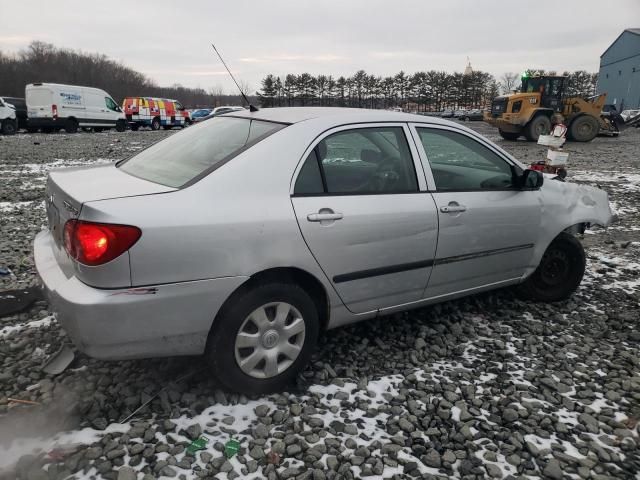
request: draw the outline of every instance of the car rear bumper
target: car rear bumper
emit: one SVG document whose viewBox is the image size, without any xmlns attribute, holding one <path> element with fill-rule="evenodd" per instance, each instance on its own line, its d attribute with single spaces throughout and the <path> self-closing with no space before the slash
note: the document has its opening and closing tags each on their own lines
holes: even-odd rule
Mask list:
<svg viewBox="0 0 640 480">
<path fill-rule="evenodd" d="M 56 261 L 52 236 L 47 230 L 36 235 L 34 243 L 34 253 L 35 263 L 51 307 L 58 321 L 78 349 L 95 358 L 108 359 L 122 359 L 200 354 L 204 351 L 209 330 L 217 312 L 230 294 L 248 278 L 243 276 L 230 277 L 125 289 L 98 289 L 84 284 L 74 276 L 67 277 Z"/>
</svg>

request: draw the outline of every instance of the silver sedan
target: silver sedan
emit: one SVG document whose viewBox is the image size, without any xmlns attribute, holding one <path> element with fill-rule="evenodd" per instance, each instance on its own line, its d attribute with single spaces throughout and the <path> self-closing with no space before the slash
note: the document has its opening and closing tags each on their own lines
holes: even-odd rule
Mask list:
<svg viewBox="0 0 640 480">
<path fill-rule="evenodd" d="M 605 191 L 569 183 L 529 170 L 498 146 L 461 125 L 436 118 L 383 111 L 325 108 L 281 108 L 230 113 L 182 131 L 117 164 L 52 171 L 47 179 L 46 202 L 49 228 L 36 236 L 34 248 L 37 267 L 58 320 L 80 350 L 103 360 L 204 353 L 214 376 L 230 390 L 257 393 L 281 389 L 304 367 L 322 330 L 513 284 L 534 301 L 557 301 L 568 297 L 580 284 L 586 263 L 581 243 L 571 234 L 591 224 L 607 225 L 612 217 Z"/>
</svg>

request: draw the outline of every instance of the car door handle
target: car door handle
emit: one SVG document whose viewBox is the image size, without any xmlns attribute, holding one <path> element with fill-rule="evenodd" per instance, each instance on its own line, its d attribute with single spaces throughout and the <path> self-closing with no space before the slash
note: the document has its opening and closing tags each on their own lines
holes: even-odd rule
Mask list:
<svg viewBox="0 0 640 480">
<path fill-rule="evenodd" d="M 449 205 L 440 207 L 440 211 L 444 213 L 457 213 L 464 212 L 467 210 L 466 206 L 457 204 L 456 202 L 451 202 Z"/>
<path fill-rule="evenodd" d="M 316 222 L 331 221 L 340 220 L 344 217 L 342 213 L 337 213 L 333 212 L 331 213 L 314 213 L 306 215 L 309 222 Z"/>
</svg>

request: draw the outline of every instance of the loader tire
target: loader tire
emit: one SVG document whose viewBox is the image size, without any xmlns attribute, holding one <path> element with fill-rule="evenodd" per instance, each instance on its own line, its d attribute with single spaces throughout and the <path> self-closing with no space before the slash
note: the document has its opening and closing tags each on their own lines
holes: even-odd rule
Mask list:
<svg viewBox="0 0 640 480">
<path fill-rule="evenodd" d="M 551 124 L 550 120 L 547 116 L 542 114 L 536 116 L 525 126 L 524 133 L 528 141 L 533 141 L 537 142 L 540 135 L 545 135 L 549 133 L 551 129 Z"/>
<path fill-rule="evenodd" d="M 590 115 L 581 115 L 574 120 L 569 127 L 569 139 L 580 142 L 588 142 L 594 139 L 597 135 L 599 131 L 599 123 L 597 119 Z"/>
<path fill-rule="evenodd" d="M 502 138 L 506 140 L 512 141 L 516 141 L 522 133 L 518 132 L 507 132 L 500 129 L 499 128 L 499 133 Z"/>
</svg>

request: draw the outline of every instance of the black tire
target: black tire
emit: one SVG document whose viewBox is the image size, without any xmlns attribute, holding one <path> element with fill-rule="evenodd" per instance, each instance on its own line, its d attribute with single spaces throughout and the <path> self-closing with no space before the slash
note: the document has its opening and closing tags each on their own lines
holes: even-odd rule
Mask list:
<svg viewBox="0 0 640 480">
<path fill-rule="evenodd" d="M 17 130 L 17 125 L 15 120 L 10 119 L 6 119 L 2 122 L 1 126 L 1 130 L 4 135 L 12 135 L 16 134 Z"/>
<path fill-rule="evenodd" d="M 545 302 L 552 302 L 566 299 L 572 295 L 581 283 L 585 271 L 586 259 L 583 247 L 579 240 L 569 233 L 561 232 L 551 243 L 545 252 L 537 269 L 519 288 L 521 295 L 530 300 Z"/>
<path fill-rule="evenodd" d="M 186 127 L 191 126 L 192 124 L 192 123 L 191 119 L 186 119 L 184 123 L 183 128 Z"/>
<path fill-rule="evenodd" d="M 499 129 L 499 133 L 500 135 L 503 139 L 511 141 L 515 141 L 520 137 L 521 133 L 519 132 L 509 132 Z"/>
<path fill-rule="evenodd" d="M 319 319 L 314 301 L 305 290 L 295 284 L 281 283 L 264 283 L 235 294 L 225 303 L 217 316 L 208 338 L 205 355 L 215 377 L 229 390 L 246 394 L 261 394 L 283 390 L 306 365 L 317 342 L 319 331 Z M 272 302 L 286 302 L 292 306 L 300 313 L 305 325 L 304 338 L 301 350 L 296 359 L 281 374 L 268 378 L 256 378 L 244 372 L 240 367 L 236 358 L 235 346 L 236 338 L 242 325 L 252 312 Z"/>
<path fill-rule="evenodd" d="M 117 120 L 116 123 L 115 127 L 117 132 L 125 132 L 127 124 L 126 123 L 124 120 Z"/>
<path fill-rule="evenodd" d="M 78 122 L 74 119 L 69 119 L 65 121 L 65 126 L 64 128 L 65 132 L 70 134 L 77 133 L 78 129 Z"/>
<path fill-rule="evenodd" d="M 163 128 L 165 130 L 169 130 L 173 128 L 173 125 L 164 125 Z"/>
<path fill-rule="evenodd" d="M 548 134 L 551 129 L 551 123 L 549 118 L 545 115 L 537 115 L 525 126 L 524 133 L 528 141 L 538 141 L 539 136 L 542 134 Z"/>
<path fill-rule="evenodd" d="M 139 129 L 139 125 L 135 123 L 131 123 L 133 124 L 130 124 L 130 127 L 132 131 L 138 131 Z"/>
<path fill-rule="evenodd" d="M 160 129 L 161 125 L 160 119 L 157 117 L 153 119 L 151 125 L 151 129 L 154 131 L 156 131 Z"/>
<path fill-rule="evenodd" d="M 594 117 L 590 115 L 582 115 L 574 119 L 568 129 L 569 139 L 580 142 L 588 142 L 594 139 L 597 135 L 600 129 L 598 120 Z"/>
<path fill-rule="evenodd" d="M 462 118 L 463 121 L 468 122 L 470 121 L 470 118 L 467 116 L 466 116 Z"/>
</svg>

